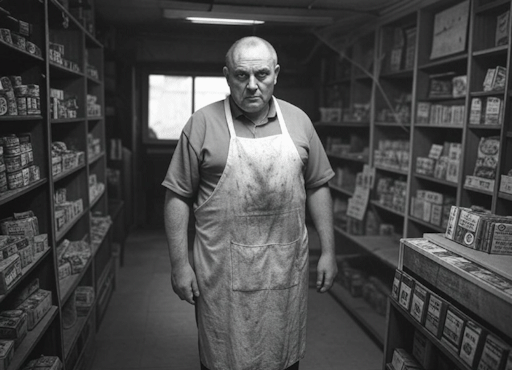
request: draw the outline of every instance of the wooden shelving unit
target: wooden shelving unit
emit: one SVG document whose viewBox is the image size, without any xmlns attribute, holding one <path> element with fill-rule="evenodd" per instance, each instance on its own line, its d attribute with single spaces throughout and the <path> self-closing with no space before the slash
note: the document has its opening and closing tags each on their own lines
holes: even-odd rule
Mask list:
<svg viewBox="0 0 512 370">
<path fill-rule="evenodd" d="M 511 55 L 511 36 L 503 45 L 495 41 L 497 17 L 511 10 L 511 2 L 498 0 L 469 0 L 468 5 L 466 39 L 463 49 L 434 58 L 432 52 L 435 17 L 448 9 L 467 3 L 462 0 L 431 0 L 420 2 L 406 11 L 389 15 L 370 26 L 363 27 L 355 41 L 336 53 L 325 57 L 320 76 L 322 90 L 320 96 L 321 108 L 341 108 L 341 122 L 317 122 L 315 126 L 330 158 L 331 164 L 337 175 L 331 182 L 332 195 L 335 201 L 335 212 L 347 208 L 346 204 L 353 193 L 345 190 L 354 188 L 353 177 L 366 163 L 375 170 L 375 185 L 371 192 L 367 212 L 372 212 L 371 216 L 392 225 L 395 233 L 404 237 L 420 237 L 425 233 L 444 233 L 447 211 L 451 205 L 467 207 L 478 205 L 500 215 L 510 214 L 512 207 L 512 195 L 499 191 L 500 177 L 512 169 L 512 137 L 511 114 L 512 90 L 510 85 Z M 464 184 L 466 177 L 473 174 L 477 156 L 477 148 L 481 137 L 498 136 L 500 145 L 494 188 L 489 190 L 472 188 Z M 417 170 L 418 157 L 427 158 L 433 144 L 442 145 L 446 143 L 460 144 L 459 166 L 454 179 L 447 180 L 445 175 L 424 174 Z M 502 98 L 503 109 L 500 125 L 469 124 L 471 103 L 474 98 L 485 100 L 490 97 Z M 394 269 L 394 264 L 377 256 L 372 243 L 379 243 L 374 237 L 349 234 L 344 225 L 335 227 L 339 245 L 347 243 L 351 246 L 346 253 L 361 251 L 374 260 L 381 261 L 383 268 Z M 403 197 L 402 212 L 379 202 L 377 188 L 380 178 L 392 182 L 406 183 L 406 191 Z M 443 106 L 457 106 L 461 118 L 459 122 L 444 122 L 422 121 L 418 115 L 418 108 L 424 103 Z M 466 76 L 466 89 L 456 95 L 432 96 L 430 92 L 432 78 Z M 444 216 L 442 221 L 428 219 L 426 210 L 420 218 L 417 198 L 427 192 L 443 194 L 442 206 Z M 505 88 L 499 91 L 484 91 L 483 80 L 488 70 L 497 66 L 507 67 Z M 408 142 L 404 165 L 386 164 L 392 156 L 392 149 L 383 161 L 382 148 L 394 141 Z M 354 143 L 367 147 L 368 161 L 358 163 L 345 154 L 332 154 L 339 145 L 346 150 Z M 364 126 L 352 123 L 349 116 L 363 105 L 368 109 L 368 119 L 363 118 Z M 393 255 L 392 261 L 398 260 L 399 246 L 397 242 L 388 249 Z M 383 283 L 390 286 L 393 279 L 384 276 Z M 366 327 L 370 324 L 362 317 L 361 324 Z M 360 69 L 361 65 L 367 70 L 365 74 Z"/>
<path fill-rule="evenodd" d="M 0 76 L 20 76 L 24 85 L 39 85 L 40 112 L 36 114 L 18 115 L 8 114 L 0 117 L 0 136 L 15 135 L 29 135 L 33 153 L 33 164 L 39 167 L 39 178 L 24 187 L 0 192 L 0 219 L 12 217 L 15 212 L 32 211 L 38 220 L 39 232 L 47 235 L 48 249 L 36 254 L 34 260 L 22 269 L 22 275 L 0 298 L 0 311 L 11 309 L 14 299 L 37 279 L 40 288 L 52 292 L 52 306 L 34 329 L 30 331 L 16 349 L 8 370 L 20 370 L 28 361 L 44 355 L 60 357 L 65 370 L 85 369 L 89 366 L 94 344 L 94 334 L 98 328 L 96 299 L 88 315 L 79 317 L 79 323 L 68 329 L 64 329 L 65 309 L 77 286 L 92 286 L 96 296 L 102 296 L 101 311 L 109 304 L 103 291 L 112 291 L 112 283 L 103 277 L 114 269 L 106 270 L 104 266 L 112 266 L 111 235 L 109 229 L 98 244 L 91 246 L 91 255 L 78 272 L 59 280 L 59 267 L 62 263 L 56 251 L 64 240 L 90 242 L 92 216 L 108 216 L 108 200 L 106 192 L 106 144 L 104 115 L 103 46 L 95 38 L 89 25 L 74 17 L 71 11 L 57 0 L 16 0 L 1 6 L 13 17 L 31 25 L 31 33 L 25 39 L 37 46 L 42 55 L 34 54 L 1 40 L 2 65 Z M 70 168 L 53 175 L 52 151 L 54 142 L 64 143 L 70 151 L 82 152 L 82 161 Z M 57 230 L 55 195 L 58 189 L 65 189 L 67 201 L 82 200 L 82 209 Z M 64 98 L 75 100 L 74 114 L 66 115 L 51 97 L 51 89 L 63 90 Z M 92 178 L 105 185 L 104 190 L 95 192 L 94 199 L 90 198 L 89 185 Z M 89 76 L 90 66 L 98 73 L 94 76 Z M 95 96 L 96 107 L 87 106 Z M 94 11 L 92 1 L 86 0 L 92 7 L 87 10 Z M 89 115 L 89 109 L 95 114 Z"/>
</svg>

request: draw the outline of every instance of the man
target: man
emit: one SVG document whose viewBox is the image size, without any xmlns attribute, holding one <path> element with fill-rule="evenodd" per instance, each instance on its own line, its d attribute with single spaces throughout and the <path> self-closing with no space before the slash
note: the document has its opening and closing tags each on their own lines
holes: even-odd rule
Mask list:
<svg viewBox="0 0 512 370">
<path fill-rule="evenodd" d="M 231 94 L 225 101 L 214 103 L 194 113 L 184 129 L 163 184 L 167 189 L 164 213 L 171 263 L 172 288 L 181 299 L 196 305 L 200 355 L 202 369 L 217 370 L 271 370 L 298 369 L 298 363 L 305 353 L 305 342 L 308 284 L 308 236 L 305 224 L 306 202 L 320 238 L 322 251 L 318 266 L 317 290 L 322 293 L 329 289 L 337 272 L 335 257 L 332 218 L 332 203 L 327 182 L 334 175 L 321 144 L 307 115 L 299 109 L 272 96 L 280 68 L 274 48 L 265 40 L 255 37 L 246 37 L 234 43 L 226 55 L 226 65 L 223 69 Z M 187 226 L 191 205 L 196 219 L 193 264 L 188 258 Z"/>
</svg>

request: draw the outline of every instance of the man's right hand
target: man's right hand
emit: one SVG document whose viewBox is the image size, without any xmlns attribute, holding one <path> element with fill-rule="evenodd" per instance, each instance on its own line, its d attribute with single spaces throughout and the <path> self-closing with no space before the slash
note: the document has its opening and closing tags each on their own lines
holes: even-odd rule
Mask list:
<svg viewBox="0 0 512 370">
<path fill-rule="evenodd" d="M 197 283 L 196 275 L 191 266 L 187 263 L 184 267 L 172 268 L 171 273 L 171 280 L 173 289 L 175 293 L 179 296 L 181 300 L 184 300 L 193 305 L 195 304 L 195 298 L 199 297 L 199 291 Z"/>
</svg>

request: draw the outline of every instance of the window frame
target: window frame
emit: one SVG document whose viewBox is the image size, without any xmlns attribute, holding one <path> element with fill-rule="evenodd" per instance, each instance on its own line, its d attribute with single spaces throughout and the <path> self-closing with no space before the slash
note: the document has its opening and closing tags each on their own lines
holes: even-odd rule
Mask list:
<svg viewBox="0 0 512 370">
<path fill-rule="evenodd" d="M 195 77 L 224 77 L 222 71 L 222 67 L 209 68 L 203 66 L 202 68 L 190 70 L 186 68 L 181 69 L 179 68 L 144 68 L 141 75 L 141 86 L 142 90 L 141 94 L 142 104 L 142 143 L 144 144 L 175 147 L 177 145 L 178 139 L 157 139 L 149 137 L 149 76 L 156 74 L 176 76 L 192 77 L 193 81 L 192 88 L 192 96 L 195 97 Z M 194 111 L 195 103 L 195 99 L 192 99 L 192 111 Z"/>
</svg>

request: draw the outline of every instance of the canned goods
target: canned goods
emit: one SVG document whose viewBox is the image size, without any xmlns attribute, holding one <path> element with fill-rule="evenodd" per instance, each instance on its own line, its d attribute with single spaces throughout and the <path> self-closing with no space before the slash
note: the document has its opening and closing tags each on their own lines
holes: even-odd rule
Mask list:
<svg viewBox="0 0 512 370">
<path fill-rule="evenodd" d="M 0 172 L 0 187 L 6 185 L 7 183 L 7 175 L 5 171 L 1 171 L 3 172 Z"/>
<path fill-rule="evenodd" d="M 8 110 L 8 104 L 7 97 L 5 91 L 4 89 L 0 90 L 0 116 L 5 115 L 7 114 Z"/>
<path fill-rule="evenodd" d="M 9 154 L 8 150 L 12 147 L 19 147 L 20 143 L 19 139 L 15 134 L 12 134 L 2 137 L 3 146 L 4 146 L 6 150 L 6 154 Z"/>
<path fill-rule="evenodd" d="M 23 175 L 23 170 L 20 170 L 15 172 L 9 173 L 7 173 L 7 178 L 8 188 L 12 190 L 18 189 L 23 187 L 24 186 Z"/>
<path fill-rule="evenodd" d="M 22 77 L 20 76 L 16 76 L 12 75 L 14 76 L 9 76 L 9 78 L 11 82 L 13 88 L 17 87 L 22 85 Z"/>
<path fill-rule="evenodd" d="M 40 95 L 40 90 L 39 85 L 33 84 L 28 84 L 27 87 L 27 91 L 29 96 L 34 97 L 39 97 Z"/>
<path fill-rule="evenodd" d="M 26 39 L 23 37 L 14 33 L 11 33 L 12 43 L 17 47 L 24 50 L 26 49 Z"/>
<path fill-rule="evenodd" d="M 36 45 L 33 43 L 29 41 L 27 41 L 26 44 L 26 51 L 31 54 L 36 54 Z"/>
<path fill-rule="evenodd" d="M 30 158 L 32 157 L 31 152 L 26 152 L 18 155 L 10 156 L 6 156 L 5 159 L 5 165 L 8 173 L 13 172 L 20 170 L 29 164 L 30 164 Z"/>
<path fill-rule="evenodd" d="M 11 44 L 13 43 L 10 30 L 5 28 L 0 28 L 0 37 L 3 41 L 8 43 Z"/>
<path fill-rule="evenodd" d="M 20 97 L 29 95 L 28 94 L 28 86 L 26 85 L 17 85 L 19 86 L 14 86 L 14 90 L 15 96 Z"/>
<path fill-rule="evenodd" d="M 10 80 L 7 76 L 3 76 L 1 77 L 0 78 L 0 83 L 5 91 L 11 90 L 12 89 L 12 85 Z"/>
<path fill-rule="evenodd" d="M 21 97 L 17 97 L 16 99 L 17 105 L 18 115 L 27 115 L 27 98 L 23 96 Z"/>
<path fill-rule="evenodd" d="M 17 107 L 17 103 L 15 95 L 12 89 L 11 90 L 7 90 L 6 93 L 7 101 L 8 115 L 16 115 L 18 114 Z"/>
<path fill-rule="evenodd" d="M 6 167 L 4 163 L 1 163 L 0 166 L 0 173 L 6 172 Z"/>
<path fill-rule="evenodd" d="M 40 179 L 40 170 L 39 166 L 35 165 L 33 165 L 29 167 L 29 179 L 30 183 L 37 181 Z"/>
</svg>

